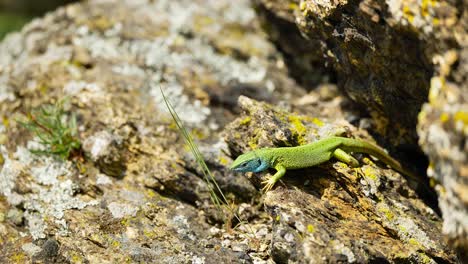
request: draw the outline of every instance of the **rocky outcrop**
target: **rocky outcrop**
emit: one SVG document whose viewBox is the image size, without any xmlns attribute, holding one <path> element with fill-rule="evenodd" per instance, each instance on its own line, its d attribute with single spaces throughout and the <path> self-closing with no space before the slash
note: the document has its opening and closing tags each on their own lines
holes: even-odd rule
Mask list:
<svg viewBox="0 0 468 264">
<path fill-rule="evenodd" d="M 418 139 L 415 130 L 418 114 L 423 103 L 427 101 L 431 78 L 436 68 L 433 62 L 434 56 L 452 49 L 459 49 L 460 45 L 466 37 L 459 37 L 463 32 L 464 20 L 458 16 L 463 12 L 462 4 L 449 1 L 438 2 L 390 1 L 307 1 L 256 0 L 257 8 L 262 15 L 273 40 L 287 55 L 286 63 L 299 75 L 297 79 L 312 86 L 317 83 L 317 74 L 329 69 L 329 78 L 337 80 L 339 88 L 346 92 L 353 100 L 366 108 L 375 122 L 373 131 L 385 136 L 395 145 L 416 144 Z"/>
<path fill-rule="evenodd" d="M 289 76 L 295 71 L 262 30 L 256 14 L 248 1 L 112 1 L 93 1 L 67 6 L 30 23 L 21 32 L 10 35 L 0 45 L 0 248 L 0 263 L 205 263 L 334 262 L 457 262 L 456 254 L 445 245 L 442 233 L 442 221 L 434 204 L 425 204 L 402 176 L 370 157 L 356 155 L 364 166 L 356 170 L 334 161 L 319 167 L 289 172 L 274 190 L 266 194 L 259 193 L 259 183 L 268 173 L 243 176 L 229 171 L 228 166 L 239 153 L 260 147 L 301 145 L 335 133 L 374 140 L 363 128 L 372 127 L 332 83 L 321 81 L 319 88 L 309 92 Z M 32 151 L 41 147 L 34 136 L 18 122 L 38 107 L 64 99 L 63 115 L 76 118 L 77 136 L 81 143 L 80 152 L 65 161 L 49 155 L 37 155 Z M 166 108 L 161 91 L 166 94 L 184 123 L 192 133 L 212 173 L 230 205 L 218 207 L 212 203 L 210 189 Z"/>
<path fill-rule="evenodd" d="M 451 243 L 460 253 L 464 259 L 468 259 L 468 199 L 467 195 L 468 191 L 468 87 L 467 78 L 468 48 L 466 44 L 462 52 L 450 51 L 439 57 L 438 63 L 439 67 L 438 75 L 432 78 L 429 102 L 425 104 L 419 116 L 418 132 L 420 136 L 420 144 L 431 161 L 428 170 L 428 175 L 434 179 L 439 197 L 439 204 L 444 218 L 443 231 L 448 237 Z"/>
</svg>

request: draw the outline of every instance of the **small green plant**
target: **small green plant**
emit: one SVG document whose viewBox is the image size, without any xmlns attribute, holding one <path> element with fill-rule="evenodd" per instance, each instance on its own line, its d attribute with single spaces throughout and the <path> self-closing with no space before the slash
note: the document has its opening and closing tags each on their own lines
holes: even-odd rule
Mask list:
<svg viewBox="0 0 468 264">
<path fill-rule="evenodd" d="M 77 135 L 76 117 L 73 113 L 69 115 L 64 109 L 64 104 L 69 100 L 65 98 L 52 105 L 43 105 L 26 114 L 26 121 L 17 121 L 32 133 L 39 139 L 39 143 L 44 147 L 41 149 L 34 149 L 30 150 L 32 153 L 39 154 L 53 155 L 65 160 L 71 159 L 81 155 L 81 143 Z"/>
<path fill-rule="evenodd" d="M 176 112 L 161 88 L 160 88 L 165 104 L 177 126 L 184 139 L 186 143 L 189 147 L 197 162 L 201 169 L 204 176 L 204 180 L 208 186 L 212 202 L 221 213 L 225 207 L 228 211 L 230 216 L 232 216 L 238 221 L 241 226 L 247 221 L 242 220 L 240 216 L 234 211 L 236 211 L 234 207 L 228 200 L 219 186 L 215 178 L 209 169 L 207 165 L 204 160 L 203 156 L 200 151 L 191 134 L 185 127 L 182 121 Z M 254 232 L 247 226 L 249 232 L 254 236 Z"/>
</svg>

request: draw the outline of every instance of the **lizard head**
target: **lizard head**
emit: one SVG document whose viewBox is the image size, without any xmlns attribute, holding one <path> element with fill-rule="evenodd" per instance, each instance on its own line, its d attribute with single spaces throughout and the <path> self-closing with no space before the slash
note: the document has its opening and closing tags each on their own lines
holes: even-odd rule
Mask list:
<svg viewBox="0 0 468 264">
<path fill-rule="evenodd" d="M 266 159 L 259 157 L 255 151 L 251 151 L 251 152 L 246 153 L 239 156 L 232 164 L 230 168 L 231 169 L 238 172 L 260 172 L 265 170 L 270 167 L 269 163 Z"/>
</svg>

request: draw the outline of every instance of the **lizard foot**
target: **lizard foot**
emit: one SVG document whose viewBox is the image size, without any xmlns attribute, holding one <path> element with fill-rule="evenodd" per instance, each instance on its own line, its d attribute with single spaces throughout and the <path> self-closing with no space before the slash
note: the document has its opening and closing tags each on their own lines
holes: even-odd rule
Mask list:
<svg viewBox="0 0 468 264">
<path fill-rule="evenodd" d="M 271 190 L 275 184 L 277 182 L 272 178 L 270 178 L 264 181 L 262 181 L 262 184 L 264 184 L 264 187 L 262 188 L 262 192 L 266 193 L 267 192 Z"/>
</svg>

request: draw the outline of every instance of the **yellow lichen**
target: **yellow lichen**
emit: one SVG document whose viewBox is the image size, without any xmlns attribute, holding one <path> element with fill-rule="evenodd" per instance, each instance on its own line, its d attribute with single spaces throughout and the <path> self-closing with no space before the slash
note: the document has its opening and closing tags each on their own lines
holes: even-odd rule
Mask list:
<svg viewBox="0 0 468 264">
<path fill-rule="evenodd" d="M 249 146 L 252 150 L 257 148 L 258 146 L 258 142 L 260 138 L 262 135 L 262 130 L 260 128 L 256 128 L 253 132 L 254 135 L 251 140 L 248 141 L 248 144 Z"/>
<path fill-rule="evenodd" d="M 229 162 L 228 159 L 223 156 L 220 156 L 219 159 L 220 164 L 224 165 L 224 166 L 228 165 Z"/>
<path fill-rule="evenodd" d="M 411 10 L 410 7 L 405 5 L 403 8 L 403 13 L 407 19 L 410 23 L 414 23 L 413 22 L 415 18 L 414 14 Z"/>
<path fill-rule="evenodd" d="M 374 169 L 370 166 L 366 166 L 366 167 L 362 169 L 364 176 L 375 181 L 379 178 L 376 173 L 376 170 Z"/>
<path fill-rule="evenodd" d="M 242 127 L 243 125 L 247 125 L 251 122 L 251 118 L 252 117 L 248 116 L 246 117 L 239 122 L 239 123 Z"/>
<path fill-rule="evenodd" d="M 461 121 L 464 125 L 468 125 L 468 112 L 461 111 L 457 111 L 454 115 L 454 119 L 456 123 L 457 122 Z"/>
<path fill-rule="evenodd" d="M 208 26 L 213 24 L 214 22 L 213 18 L 212 18 L 208 16 L 196 16 L 193 18 L 193 22 L 194 28 L 199 29 L 205 28 Z"/>
<path fill-rule="evenodd" d="M 297 142 L 299 145 L 303 145 L 307 143 L 304 137 L 307 131 L 306 127 L 304 125 L 302 122 L 301 118 L 295 115 L 289 115 L 288 118 L 288 120 L 293 127 L 293 128 L 291 131 L 296 138 L 297 138 Z"/>
<path fill-rule="evenodd" d="M 157 233 L 152 231 L 145 230 L 144 229 L 143 234 L 146 238 L 153 239 L 157 238 L 158 236 L 158 234 Z"/>
<path fill-rule="evenodd" d="M 120 222 L 122 226 L 129 226 L 130 222 L 129 224 L 129 219 L 127 218 L 123 218 Z"/>
<path fill-rule="evenodd" d="M 450 119 L 450 115 L 449 117 L 448 113 L 442 113 L 440 116 L 440 122 L 444 123 L 448 121 Z"/>
<path fill-rule="evenodd" d="M 8 127 L 9 125 L 9 119 L 8 118 L 4 116 L 2 119 L 2 122 L 5 127 Z"/>
<path fill-rule="evenodd" d="M 348 165 L 346 163 L 342 162 L 337 162 L 337 165 L 344 169 L 347 169 L 348 167 Z"/>
<path fill-rule="evenodd" d="M 306 2 L 305 1 L 301 1 L 300 6 L 299 4 L 299 8 L 302 12 L 303 11 L 305 10 L 307 6 L 306 7 Z"/>
<path fill-rule="evenodd" d="M 70 257 L 71 263 L 83 263 L 83 258 L 78 253 L 74 252 L 71 253 L 71 259 Z"/>
<path fill-rule="evenodd" d="M 407 228 L 406 227 L 402 225 L 398 225 L 399 230 L 405 233 L 407 233 Z"/>
<path fill-rule="evenodd" d="M 289 3 L 288 8 L 291 10 L 295 10 L 299 8 L 299 6 L 295 3 Z"/>
<path fill-rule="evenodd" d="M 191 134 L 196 138 L 202 140 L 200 139 L 205 139 L 206 137 L 205 133 L 200 129 L 194 128 L 193 130 L 192 128 Z"/>
<path fill-rule="evenodd" d="M 153 198 L 157 196 L 157 195 L 154 191 L 150 189 L 146 189 L 146 193 L 145 191 L 147 197 L 149 198 Z"/>
<path fill-rule="evenodd" d="M 420 258 L 422 262 L 423 263 L 425 264 L 434 263 L 433 259 L 428 256 L 425 254 L 421 253 L 420 256 Z"/>
<path fill-rule="evenodd" d="M 310 223 L 307 227 L 307 231 L 310 233 L 314 233 L 315 231 L 315 227 L 311 224 Z"/>
<path fill-rule="evenodd" d="M 416 239 L 412 238 L 411 237 L 408 241 L 409 244 L 416 246 L 420 246 L 420 244 Z"/>
<path fill-rule="evenodd" d="M 313 123 L 319 127 L 322 127 L 324 124 L 324 122 L 317 118 L 313 118 L 312 121 Z"/>
<path fill-rule="evenodd" d="M 429 12 L 429 8 L 431 4 L 431 1 L 429 0 L 423 0 L 421 4 L 421 15 L 424 17 L 428 16 L 430 14 Z"/>
<path fill-rule="evenodd" d="M 380 205 L 382 206 L 378 206 L 377 210 L 379 211 L 377 212 L 383 213 L 386 218 L 391 221 L 392 220 L 393 220 L 395 216 L 394 215 L 386 205 Z"/>
<path fill-rule="evenodd" d="M 13 254 L 10 258 L 10 260 L 14 263 L 26 263 L 26 259 L 27 257 L 22 253 L 17 253 Z"/>
<path fill-rule="evenodd" d="M 120 247 L 121 243 L 119 241 L 115 240 L 112 239 L 110 245 L 115 248 L 116 248 Z"/>
<path fill-rule="evenodd" d="M 172 121 L 168 126 L 170 130 L 174 130 L 178 131 L 177 123 L 174 121 Z"/>
</svg>

